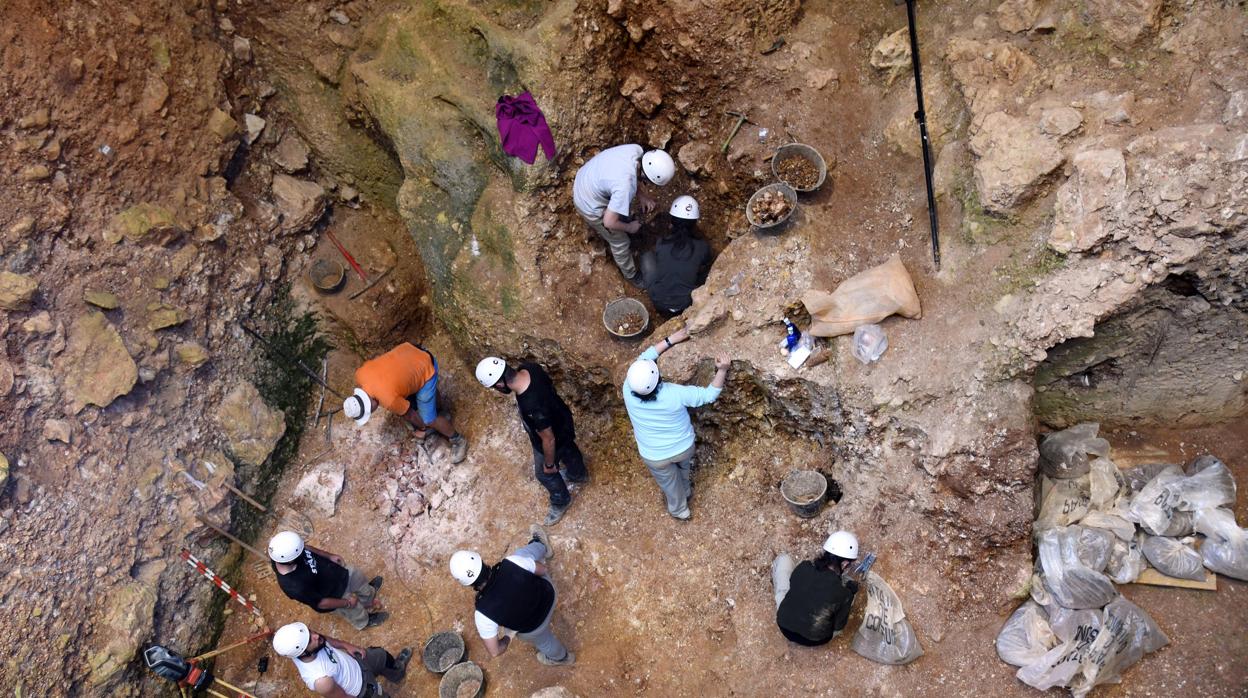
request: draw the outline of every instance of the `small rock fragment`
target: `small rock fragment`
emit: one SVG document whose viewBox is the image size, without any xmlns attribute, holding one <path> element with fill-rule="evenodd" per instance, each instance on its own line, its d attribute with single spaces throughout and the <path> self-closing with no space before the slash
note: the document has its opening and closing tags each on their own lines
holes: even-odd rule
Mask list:
<svg viewBox="0 0 1248 698">
<path fill-rule="evenodd" d="M 47 165 L 39 164 L 28 166 L 22 169 L 19 175 L 20 179 L 27 182 L 43 181 L 52 177 L 52 171 Z"/>
<path fill-rule="evenodd" d="M 186 318 L 183 312 L 176 308 L 160 303 L 153 303 L 148 305 L 148 329 L 155 331 L 175 326 L 184 322 Z"/>
<path fill-rule="evenodd" d="M 83 297 L 84 301 L 90 304 L 103 309 L 110 310 L 116 309 L 120 304 L 118 297 L 114 294 L 100 291 L 85 290 Z"/>
<path fill-rule="evenodd" d="M 50 110 L 46 107 L 40 107 L 18 119 L 17 126 L 23 129 L 42 129 L 47 127 L 50 123 Z"/>
<path fill-rule="evenodd" d="M 59 441 L 67 444 L 71 444 L 71 427 L 69 422 L 65 420 L 50 419 L 45 421 L 43 427 L 43 437 L 49 441 Z"/>
<path fill-rule="evenodd" d="M 266 125 L 265 119 L 254 114 L 249 114 L 244 115 L 244 123 L 247 136 L 247 143 L 252 144 L 262 133 Z"/>
<path fill-rule="evenodd" d="M 174 352 L 181 363 L 195 369 L 207 362 L 210 357 L 206 349 L 201 345 L 195 342 L 187 342 L 178 345 Z"/>
<path fill-rule="evenodd" d="M 250 40 L 240 36 L 235 36 L 233 42 L 232 47 L 235 58 L 244 63 L 252 61 L 252 50 Z"/>
<path fill-rule="evenodd" d="M 232 117 L 226 112 L 218 108 L 214 108 L 210 113 L 207 122 L 207 127 L 209 131 L 217 136 L 220 140 L 224 140 L 236 134 L 238 130 L 238 125 Z"/>
<path fill-rule="evenodd" d="M 0 271 L 0 309 L 12 311 L 23 311 L 29 309 L 39 284 L 32 276 L 14 273 L 7 271 Z"/>
</svg>

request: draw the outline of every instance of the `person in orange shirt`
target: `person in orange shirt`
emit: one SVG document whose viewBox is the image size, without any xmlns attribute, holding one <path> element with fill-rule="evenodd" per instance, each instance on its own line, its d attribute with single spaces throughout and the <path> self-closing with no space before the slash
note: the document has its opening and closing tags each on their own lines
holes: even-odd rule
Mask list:
<svg viewBox="0 0 1248 698">
<path fill-rule="evenodd" d="M 419 438 L 424 438 L 430 427 L 449 439 L 452 449 L 451 462 L 457 464 L 465 459 L 468 447 L 465 437 L 457 431 L 448 417 L 437 413 L 436 394 L 438 366 L 435 358 L 425 349 L 406 342 L 380 356 L 365 362 L 355 372 L 356 387 L 353 394 L 343 402 L 343 413 L 361 426 L 367 423 L 379 405 L 400 416 L 413 425 Z"/>
</svg>

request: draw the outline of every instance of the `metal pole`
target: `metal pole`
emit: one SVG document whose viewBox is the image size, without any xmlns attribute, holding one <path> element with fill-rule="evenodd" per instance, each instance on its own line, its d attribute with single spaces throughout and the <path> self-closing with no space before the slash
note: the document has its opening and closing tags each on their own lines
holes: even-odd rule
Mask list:
<svg viewBox="0 0 1248 698">
<path fill-rule="evenodd" d="M 292 362 L 314 381 L 337 396 L 345 400 L 348 396 L 341 393 L 331 387 L 314 372 L 310 369 L 301 361 L 291 357 L 278 349 L 256 331 L 252 329 L 240 320 L 239 322 L 240 327 L 259 342 L 266 348 L 284 360 Z"/>
<path fill-rule="evenodd" d="M 919 122 L 931 235 L 931 242 L 934 267 L 936 271 L 940 270 L 939 228 L 933 183 L 930 143 L 926 120 L 921 75 L 921 66 L 917 36 L 915 9 L 915 0 L 906 0 L 908 20 L 909 36 L 915 82 L 917 106 L 915 118 Z"/>
</svg>

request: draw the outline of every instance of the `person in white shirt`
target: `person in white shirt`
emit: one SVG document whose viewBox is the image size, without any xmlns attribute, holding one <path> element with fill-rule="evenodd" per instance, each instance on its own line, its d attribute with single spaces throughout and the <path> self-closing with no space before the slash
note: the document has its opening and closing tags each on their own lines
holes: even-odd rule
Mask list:
<svg viewBox="0 0 1248 698">
<path fill-rule="evenodd" d="M 272 643 L 274 649 L 279 655 L 291 658 L 302 679 L 310 690 L 330 698 L 366 698 L 383 695 L 376 677 L 380 676 L 395 684 L 403 680 L 412 652 L 411 648 L 404 648 L 396 658 L 384 649 L 377 647 L 364 648 L 311 631 L 303 622 L 286 624 L 275 632 Z"/>
<path fill-rule="evenodd" d="M 572 665 L 576 657 L 560 642 L 551 629 L 556 597 L 555 589 L 547 576 L 546 562 L 552 555 L 548 540 L 542 527 L 535 525 L 530 528 L 532 536 L 529 543 L 493 566 L 486 566 L 477 551 L 459 550 L 450 559 L 450 573 L 462 585 L 472 587 L 476 592 L 474 621 L 479 633 L 491 657 L 499 657 L 509 648 L 510 638 L 503 628 L 515 631 L 516 637 L 535 646 L 539 663 L 551 666 Z"/>
<path fill-rule="evenodd" d="M 626 279 L 638 288 L 644 288 L 644 282 L 634 263 L 629 236 L 640 232 L 640 222 L 631 219 L 633 198 L 639 199 L 641 212 L 647 214 L 655 209 L 655 201 L 637 191 L 637 172 L 639 164 L 649 181 L 658 186 L 666 186 L 675 175 L 675 166 L 671 156 L 661 150 L 644 151 L 641 145 L 627 144 L 605 149 L 586 162 L 577 172 L 573 186 L 573 201 L 577 210 L 593 230 L 599 234 L 609 245 L 613 259 Z"/>
</svg>

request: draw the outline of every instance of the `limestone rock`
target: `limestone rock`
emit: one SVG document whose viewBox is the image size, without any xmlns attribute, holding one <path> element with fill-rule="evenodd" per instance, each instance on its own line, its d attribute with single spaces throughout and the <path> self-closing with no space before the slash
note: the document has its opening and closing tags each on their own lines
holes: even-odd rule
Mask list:
<svg viewBox="0 0 1248 698">
<path fill-rule="evenodd" d="M 2 453 L 0 453 L 0 492 L 3 492 L 8 483 L 10 468 L 8 458 Z"/>
<path fill-rule="evenodd" d="M 50 314 L 46 311 L 41 311 L 23 321 L 22 328 L 26 332 L 34 334 L 47 334 L 52 332 L 54 328 Z"/>
<path fill-rule="evenodd" d="M 1125 124 L 1131 121 L 1131 114 L 1135 101 L 1134 93 L 1128 91 L 1116 95 L 1106 91 L 1099 91 L 1088 98 L 1088 105 L 1099 111 L 1104 122 L 1110 124 Z"/>
<path fill-rule="evenodd" d="M 339 24 L 342 25 L 346 25 L 350 24 L 350 18 L 345 13 L 338 9 L 334 9 L 328 13 L 329 17 Z"/>
<path fill-rule="evenodd" d="M 18 127 L 24 129 L 42 129 L 47 128 L 50 123 L 50 110 L 46 107 L 40 107 L 25 115 L 19 118 L 17 122 Z"/>
<path fill-rule="evenodd" d="M 1020 33 L 1030 30 L 1036 21 L 1039 13 L 1039 8 L 1036 0 L 1006 0 L 996 8 L 996 15 L 998 24 L 1002 30 L 1013 33 Z"/>
<path fill-rule="evenodd" d="M 30 276 L 23 274 L 18 274 L 7 271 L 0 271 L 0 309 L 11 311 L 23 311 L 29 309 L 38 287 L 38 281 Z"/>
<path fill-rule="evenodd" d="M 39 164 L 24 167 L 20 172 L 19 176 L 22 181 L 30 182 L 43 181 L 52 177 L 53 172 L 47 165 Z"/>
<path fill-rule="evenodd" d="M 219 140 L 223 141 L 235 135 L 238 131 L 238 124 L 228 113 L 218 108 L 214 108 L 209 115 L 207 122 L 207 127 L 209 131 L 217 136 Z"/>
<path fill-rule="evenodd" d="M 148 321 L 147 326 L 149 330 L 155 331 L 176 326 L 182 323 L 186 320 L 186 316 L 181 310 L 165 304 L 156 302 L 148 305 L 147 309 L 148 313 Z"/>
<path fill-rule="evenodd" d="M 135 244 L 167 244 L 179 238 L 184 231 L 177 221 L 172 211 L 164 207 L 148 203 L 142 203 L 127 209 L 115 215 L 103 235 L 105 241 L 114 244 L 124 239 Z"/>
<path fill-rule="evenodd" d="M 137 366 L 125 347 L 119 335 L 101 312 L 88 312 L 75 320 L 71 325 L 65 350 L 58 365 L 64 389 L 71 401 L 71 411 L 76 414 L 87 404 L 105 407 L 118 397 L 127 393 L 133 388 L 138 376 Z"/>
<path fill-rule="evenodd" d="M 1132 44 L 1146 32 L 1157 28 L 1162 6 L 1162 0 L 1088 0 L 1085 6 L 1087 11 L 1102 28 L 1107 36 L 1116 43 L 1124 46 Z"/>
<path fill-rule="evenodd" d="M 266 120 L 255 114 L 248 113 L 244 115 L 244 124 L 246 132 L 247 143 L 252 144 L 262 133 L 266 125 Z"/>
<path fill-rule="evenodd" d="M 319 54 L 311 59 L 311 63 L 317 74 L 320 77 L 331 85 L 338 85 L 339 81 L 339 74 L 343 60 L 343 55 L 337 51 L 331 51 Z"/>
<path fill-rule="evenodd" d="M 888 69 L 909 66 L 911 62 L 911 53 L 908 32 L 908 27 L 902 27 L 880 41 L 874 48 L 871 55 L 871 65 L 878 69 Z"/>
<path fill-rule="evenodd" d="M 677 159 L 688 174 L 708 174 L 710 162 L 715 154 L 715 147 L 704 142 L 696 141 L 691 141 L 680 148 L 677 154 Z"/>
<path fill-rule="evenodd" d="M 975 118 L 1009 107 L 1020 92 L 1026 93 L 1044 74 L 1029 54 L 1007 42 L 981 42 L 956 36 L 947 44 L 945 56 L 949 69 Z"/>
<path fill-rule="evenodd" d="M 285 431 L 284 414 L 279 410 L 271 408 L 264 402 L 255 386 L 243 380 L 235 386 L 223 400 L 218 409 L 216 419 L 226 438 L 228 446 L 234 457 L 250 465 L 258 466 L 266 460 Z"/>
<path fill-rule="evenodd" d="M 273 178 L 272 191 L 281 221 L 281 229 L 287 233 L 299 232 L 311 227 L 320 218 L 325 208 L 325 190 L 317 183 L 298 179 L 285 174 L 275 174 Z"/>
<path fill-rule="evenodd" d="M 317 466 L 301 478 L 295 487 L 293 494 L 294 500 L 303 502 L 308 512 L 317 514 L 323 517 L 330 517 L 335 514 L 337 501 L 341 493 L 345 479 L 345 464 L 326 462 Z"/>
<path fill-rule="evenodd" d="M 111 293 L 97 291 L 85 290 L 83 296 L 84 302 L 106 310 L 113 310 L 120 306 L 120 302 L 117 296 Z"/>
<path fill-rule="evenodd" d="M 1054 223 L 1050 233 L 1049 244 L 1053 249 L 1065 253 L 1088 250 L 1109 236 L 1111 222 L 1122 214 L 1125 203 L 1127 174 L 1123 153 L 1116 149 L 1097 149 L 1083 151 L 1075 155 L 1072 161 L 1074 172 L 1058 191 Z"/>
<path fill-rule="evenodd" d="M 67 444 L 71 444 L 71 435 L 72 431 L 70 423 L 65 420 L 59 420 L 51 419 L 45 421 L 42 429 L 43 438 L 49 441 L 59 441 Z"/>
<path fill-rule="evenodd" d="M 657 84 L 635 72 L 626 76 L 620 90 L 620 94 L 628 99 L 639 112 L 647 117 L 652 116 L 662 102 L 662 94 Z"/>
<path fill-rule="evenodd" d="M 1052 109 L 1047 109 L 1042 112 L 1040 124 L 1042 131 L 1046 134 L 1054 136 L 1064 136 L 1074 132 L 1082 125 L 1083 117 L 1078 110 L 1068 107 L 1061 107 Z"/>
<path fill-rule="evenodd" d="M 829 69 L 812 69 L 806 72 L 806 83 L 809 88 L 816 90 L 821 90 L 833 83 L 833 88 L 837 87 L 838 73 L 835 69 L 827 68 Z"/>
<path fill-rule="evenodd" d="M 169 95 L 169 89 L 165 82 L 157 75 L 149 75 L 139 102 L 139 109 L 140 113 L 151 115 L 157 113 L 164 107 Z"/>
<path fill-rule="evenodd" d="M 1063 164 L 1063 157 L 1055 139 L 1039 132 L 1032 123 L 1010 116 L 1003 112 L 994 112 L 985 119 L 979 131 L 970 141 L 970 149 L 977 157 L 974 167 L 974 174 L 982 205 L 986 211 L 999 214 L 1010 213 L 1033 196 L 1042 180 Z"/>
<path fill-rule="evenodd" d="M 112 588 L 100 606 L 103 617 L 96 622 L 94 636 L 102 638 L 105 643 L 104 647 L 90 654 L 87 660 L 91 685 L 98 687 L 127 665 L 135 656 L 142 641 L 152 633 L 153 614 L 157 598 L 153 590 L 148 586 L 133 580 L 127 580 Z"/>
<path fill-rule="evenodd" d="M 9 228 L 6 235 L 13 240 L 19 240 L 35 231 L 36 220 L 33 216 L 25 215 L 16 220 Z"/>
<path fill-rule="evenodd" d="M 308 164 L 309 149 L 303 141 L 294 133 L 288 131 L 281 139 L 275 149 L 272 156 L 275 163 L 286 172 L 293 173 L 299 172 L 306 168 Z"/>
<path fill-rule="evenodd" d="M 1231 94 L 1222 116 L 1222 123 L 1229 128 L 1242 127 L 1248 126 L 1248 90 L 1237 90 Z"/>
<path fill-rule="evenodd" d="M 13 388 L 15 381 L 15 374 L 12 364 L 0 358 L 0 397 L 4 397 L 10 394 Z"/>
<path fill-rule="evenodd" d="M 178 345 L 174 352 L 180 362 L 192 368 L 196 368 L 207 362 L 210 356 L 206 349 L 201 345 L 195 342 L 187 342 Z"/>
<path fill-rule="evenodd" d="M 232 48 L 235 58 L 244 63 L 250 62 L 252 58 L 252 50 L 250 40 L 240 36 L 235 36 L 232 43 Z"/>
</svg>

